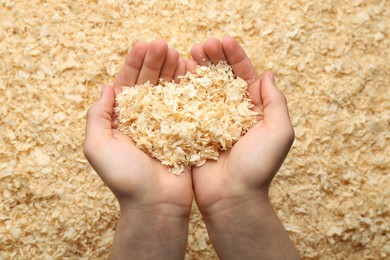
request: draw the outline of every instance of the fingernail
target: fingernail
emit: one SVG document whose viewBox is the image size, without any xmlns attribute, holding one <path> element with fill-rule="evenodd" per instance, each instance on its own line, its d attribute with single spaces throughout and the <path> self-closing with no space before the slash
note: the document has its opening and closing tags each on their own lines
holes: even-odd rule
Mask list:
<svg viewBox="0 0 390 260">
<path fill-rule="evenodd" d="M 270 80 L 271 80 L 274 85 L 275 83 L 275 78 L 273 73 L 272 72 L 269 74 Z"/>
</svg>

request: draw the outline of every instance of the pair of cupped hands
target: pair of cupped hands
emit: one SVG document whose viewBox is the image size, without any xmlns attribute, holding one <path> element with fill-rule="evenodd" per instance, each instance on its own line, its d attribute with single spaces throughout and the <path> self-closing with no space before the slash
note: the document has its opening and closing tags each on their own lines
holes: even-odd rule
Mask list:
<svg viewBox="0 0 390 260">
<path fill-rule="evenodd" d="M 112 86 L 107 85 L 103 87 L 98 101 L 87 112 L 87 128 L 84 148 L 85 156 L 101 178 L 116 196 L 122 210 L 140 209 L 163 214 L 179 218 L 188 218 L 194 195 L 198 206 L 205 218 L 229 209 L 233 205 L 244 203 L 248 200 L 259 198 L 268 200 L 268 190 L 270 183 L 286 157 L 294 139 L 294 132 L 289 117 L 285 95 L 275 87 L 273 74 L 268 71 L 261 76 L 256 70 L 242 47 L 234 38 L 226 37 L 222 41 L 212 37 L 202 44 L 195 45 L 191 50 L 192 61 L 179 57 L 178 51 L 169 47 L 164 40 L 156 40 L 149 44 L 141 42 L 136 43 L 126 57 L 125 61 Z M 218 161 L 208 160 L 203 166 L 185 170 L 180 177 L 169 172 L 169 167 L 163 165 L 157 160 L 150 157 L 136 147 L 131 138 L 118 131 L 113 124 L 115 98 L 121 91 L 121 86 L 131 86 L 149 81 L 153 84 L 157 84 L 160 78 L 169 81 L 179 81 L 181 75 L 194 70 L 197 64 L 201 65 L 216 64 L 221 61 L 227 61 L 232 67 L 235 75 L 246 80 L 255 111 L 259 113 L 258 122 L 229 150 L 220 152 Z"/>
</svg>

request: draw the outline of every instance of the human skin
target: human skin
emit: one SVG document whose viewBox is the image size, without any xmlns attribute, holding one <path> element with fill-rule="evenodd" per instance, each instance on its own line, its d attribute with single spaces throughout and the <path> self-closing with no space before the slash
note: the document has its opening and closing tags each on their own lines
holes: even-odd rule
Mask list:
<svg viewBox="0 0 390 260">
<path fill-rule="evenodd" d="M 157 40 L 149 44 L 138 42 L 129 53 L 122 68 L 115 79 L 113 87 L 104 86 L 99 99 L 88 111 L 87 127 L 84 151 L 89 162 L 117 198 L 120 205 L 120 216 L 112 247 L 111 259 L 183 259 L 187 242 L 188 224 L 193 192 L 206 224 L 213 245 L 221 259 L 295 259 L 299 258 L 295 248 L 279 220 L 269 201 L 267 189 L 286 156 L 293 142 L 294 134 L 288 115 L 286 99 L 274 84 L 272 74 L 266 71 L 261 78 L 254 68 L 241 46 L 233 38 L 227 37 L 222 41 L 212 38 L 202 44 L 196 45 L 192 50 L 193 61 L 185 62 L 174 49 L 168 48 L 164 41 Z M 227 60 L 233 68 L 234 73 L 247 81 L 249 85 L 249 92 L 255 105 L 254 110 L 259 113 L 258 122 L 231 150 L 221 152 L 218 161 L 209 161 L 201 167 L 192 169 L 192 174 L 187 168 L 181 177 L 171 174 L 166 167 L 156 160 L 151 158 L 137 148 L 132 140 L 118 131 L 113 124 L 114 118 L 113 108 L 115 104 L 115 96 L 121 92 L 121 86 L 131 86 L 149 81 L 156 85 L 160 76 L 166 80 L 176 80 L 188 70 L 193 70 L 197 62 L 205 66 L 209 62 L 216 63 L 221 60 Z"/>
<path fill-rule="evenodd" d="M 268 195 L 269 185 L 282 164 L 292 145 L 294 138 L 294 131 L 289 118 L 286 98 L 279 89 L 275 86 L 273 74 L 269 71 L 260 76 L 254 67 L 243 49 L 236 40 L 230 37 L 226 37 L 221 41 L 214 38 L 208 39 L 205 43 L 195 45 L 190 52 L 194 60 L 188 63 L 187 68 L 192 71 L 196 63 L 202 65 L 206 65 L 210 62 L 215 64 L 221 61 L 226 61 L 232 66 L 234 74 L 244 79 L 248 84 L 248 91 L 254 105 L 254 110 L 259 113 L 256 124 L 229 150 L 220 152 L 218 160 L 214 161 L 209 160 L 201 167 L 192 169 L 192 177 L 195 197 L 198 206 L 203 216 L 212 243 L 220 259 L 299 259 L 298 253 L 272 207 Z"/>
<path fill-rule="evenodd" d="M 187 245 L 188 229 L 188 223 L 193 196 L 191 175 L 189 168 L 180 176 L 171 174 L 168 167 L 164 166 L 158 161 L 150 157 L 136 147 L 132 139 L 118 131 L 113 124 L 114 117 L 113 108 L 115 104 L 115 96 L 121 92 L 121 86 L 131 86 L 149 81 L 155 85 L 160 77 L 170 81 L 185 73 L 186 61 L 180 57 L 177 51 L 167 46 L 166 42 L 159 40 L 155 40 L 150 45 L 139 41 L 128 54 L 120 71 L 115 79 L 113 87 L 109 86 L 104 86 L 98 101 L 88 110 L 86 136 L 84 144 L 84 152 L 88 160 L 97 173 L 118 199 L 120 206 L 120 215 L 112 247 L 111 259 L 183 259 Z"/>
</svg>

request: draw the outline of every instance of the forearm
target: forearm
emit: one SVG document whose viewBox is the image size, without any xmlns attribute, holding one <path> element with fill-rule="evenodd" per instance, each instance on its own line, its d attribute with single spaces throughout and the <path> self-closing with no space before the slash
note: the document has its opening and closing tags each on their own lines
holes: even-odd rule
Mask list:
<svg viewBox="0 0 390 260">
<path fill-rule="evenodd" d="M 217 205 L 218 209 L 218 213 L 211 214 L 205 213 L 204 217 L 211 241 L 218 255 L 222 260 L 229 259 L 299 259 L 297 251 L 278 218 L 267 197 L 266 199 L 255 199 L 240 203 L 236 201 L 224 201 L 219 203 L 223 205 Z"/>
<path fill-rule="evenodd" d="M 188 229 L 188 218 L 179 215 L 169 214 L 164 211 L 126 209 L 121 211 L 112 247 L 112 253 L 110 259 L 184 259 L 185 251 L 187 245 Z"/>
</svg>

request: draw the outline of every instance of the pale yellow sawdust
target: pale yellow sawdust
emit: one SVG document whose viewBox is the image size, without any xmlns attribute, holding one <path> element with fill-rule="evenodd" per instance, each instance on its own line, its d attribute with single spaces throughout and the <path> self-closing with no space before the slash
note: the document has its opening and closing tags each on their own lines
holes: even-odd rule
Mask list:
<svg viewBox="0 0 390 260">
<path fill-rule="evenodd" d="M 257 121 L 257 113 L 250 108 L 254 107 L 248 92 L 248 84 L 241 77 L 235 77 L 231 66 L 225 62 L 221 62 L 216 65 L 211 64 L 207 66 L 197 66 L 195 70 L 180 77 L 179 82 L 160 80 L 156 86 L 149 82 L 139 85 L 122 87 L 122 92 L 116 96 L 116 105 L 114 110 L 117 117 L 116 122 L 118 130 L 131 137 L 134 141 L 137 147 L 152 157 L 158 159 L 162 164 L 170 166 L 170 172 L 177 175 L 183 174 L 184 168 L 200 167 L 208 160 L 218 160 L 219 150 L 229 150 Z"/>
<path fill-rule="evenodd" d="M 193 44 L 202 42 L 212 35 L 221 39 L 226 34 L 237 38 L 242 44 L 259 72 L 270 69 L 276 72 L 278 85 L 288 98 L 292 121 L 296 130 L 297 138 L 289 156 L 272 184 L 270 196 L 279 216 L 304 259 L 385 259 L 390 257 L 389 211 L 390 197 L 390 143 L 389 139 L 390 103 L 390 39 L 390 1 L 383 0 L 315 1 L 304 0 L 258 1 L 246 0 L 206 1 L 78 1 L 2 0 L 0 7 L 0 259 L 35 259 L 72 258 L 107 259 L 118 216 L 118 207 L 113 196 L 87 163 L 82 152 L 86 109 L 96 100 L 102 83 L 111 83 L 130 47 L 138 40 L 152 41 L 155 37 L 165 39 L 183 55 L 187 55 Z M 186 259 L 216 259 L 215 254 L 210 244 L 198 210 L 194 208 L 190 223 L 189 242 Z"/>
</svg>

